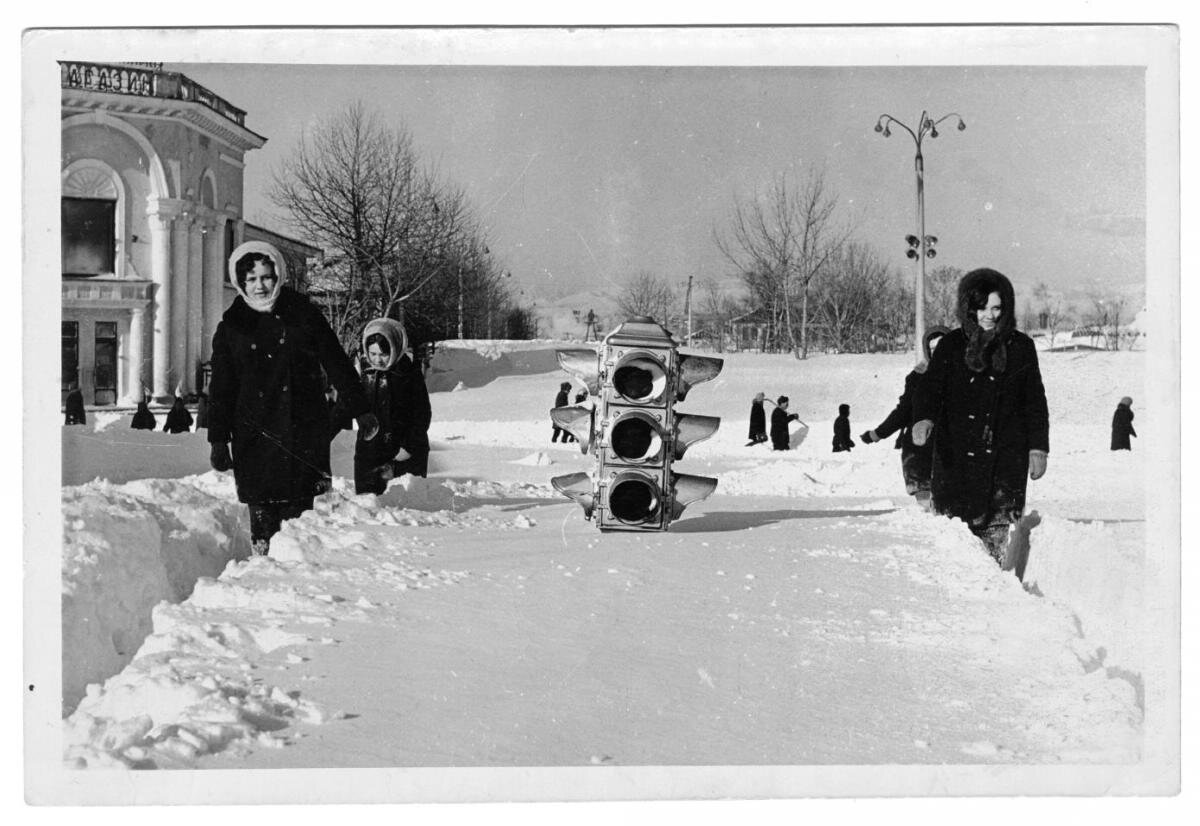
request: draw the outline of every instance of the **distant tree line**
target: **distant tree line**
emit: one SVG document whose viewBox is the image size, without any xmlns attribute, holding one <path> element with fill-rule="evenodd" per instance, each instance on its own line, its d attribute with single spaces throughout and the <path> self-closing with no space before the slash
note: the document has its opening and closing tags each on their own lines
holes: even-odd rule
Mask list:
<svg viewBox="0 0 1200 826">
<path fill-rule="evenodd" d="M 357 349 L 359 332 L 370 318 L 386 316 L 402 320 L 413 344 L 458 337 L 460 322 L 463 338 L 531 338 L 537 330 L 532 311 L 516 301 L 503 268 L 490 251 L 485 232 L 461 188 L 422 161 L 409 134 L 404 128 L 388 126 L 357 101 L 321 122 L 300 138 L 292 153 L 274 170 L 268 198 L 281 210 L 291 230 L 322 248 L 326 254 L 320 269 L 308 274 L 307 292 L 324 310 L 346 348 Z"/>
</svg>

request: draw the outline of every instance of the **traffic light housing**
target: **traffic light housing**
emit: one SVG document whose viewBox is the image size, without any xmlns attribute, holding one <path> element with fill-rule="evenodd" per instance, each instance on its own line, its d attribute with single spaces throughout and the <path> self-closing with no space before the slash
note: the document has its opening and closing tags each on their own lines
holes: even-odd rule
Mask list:
<svg viewBox="0 0 1200 826">
<path fill-rule="evenodd" d="M 590 349 L 560 350 L 557 356 L 561 367 L 590 389 L 592 406 L 570 405 L 551 410 L 552 421 L 576 437 L 583 451 L 596 457 L 592 471 L 562 475 L 551 480 L 555 488 L 580 504 L 589 520 L 595 515 L 601 531 L 665 531 L 687 505 L 711 495 L 718 480 L 674 472 L 673 462 L 683 458 L 689 446 L 712 436 L 719 427 L 719 417 L 678 413 L 674 404 L 685 399 L 691 386 L 717 377 L 724 360 L 705 356 L 680 354 L 669 332 L 649 317 L 641 316 L 628 319 L 605 338 L 598 351 Z"/>
</svg>

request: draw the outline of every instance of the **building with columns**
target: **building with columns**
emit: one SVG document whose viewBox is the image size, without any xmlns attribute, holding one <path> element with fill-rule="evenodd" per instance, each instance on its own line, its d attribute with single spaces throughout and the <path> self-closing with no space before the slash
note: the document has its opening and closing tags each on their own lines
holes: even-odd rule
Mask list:
<svg viewBox="0 0 1200 826">
<path fill-rule="evenodd" d="M 182 74 L 163 71 L 160 65 L 61 62 L 62 120 L 62 394 L 79 387 L 87 405 L 133 404 L 148 392 L 157 401 L 168 401 L 179 388 L 186 395 L 202 388 L 202 366 L 209 360 L 214 329 L 236 292 L 227 285 L 226 259 L 247 233 L 242 214 L 245 155 L 267 140 L 245 127 L 245 113 Z"/>
</svg>

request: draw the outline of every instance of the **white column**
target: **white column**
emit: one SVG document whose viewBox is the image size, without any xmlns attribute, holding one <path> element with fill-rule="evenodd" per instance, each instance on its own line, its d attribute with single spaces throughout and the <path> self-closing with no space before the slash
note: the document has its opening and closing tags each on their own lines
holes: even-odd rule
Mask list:
<svg viewBox="0 0 1200 826">
<path fill-rule="evenodd" d="M 226 215 L 216 215 L 209 224 L 204 243 L 203 304 L 204 310 L 202 336 L 201 361 L 211 360 L 213 334 L 224 310 L 223 301 L 223 286 L 226 279 L 227 263 L 224 258 L 224 238 Z"/>
<path fill-rule="evenodd" d="M 171 323 L 172 308 L 171 291 L 172 280 L 171 275 L 172 258 L 171 227 L 174 211 L 169 204 L 160 199 L 151 203 L 148 214 L 151 243 L 151 276 L 154 283 L 153 303 L 154 307 L 153 327 L 152 370 L 152 393 L 156 400 L 164 401 L 170 399 Z"/>
<path fill-rule="evenodd" d="M 128 368 L 124 403 L 129 404 L 141 401 L 145 390 L 145 386 L 142 369 L 143 365 L 144 326 L 145 310 L 141 307 L 136 307 L 131 310 L 131 315 L 127 346 L 127 356 Z"/>
<path fill-rule="evenodd" d="M 189 278 L 188 269 L 190 253 L 190 235 L 191 215 L 185 212 L 174 220 L 172 235 L 171 300 L 171 351 L 169 369 L 170 394 L 174 394 L 177 387 L 182 384 L 186 370 L 189 293 Z"/>
<path fill-rule="evenodd" d="M 198 220 L 190 225 L 188 266 L 189 298 L 187 309 L 187 344 L 182 376 L 183 385 L 186 392 L 194 392 L 196 388 L 196 370 L 201 357 L 202 328 L 204 312 L 203 297 L 203 252 L 204 224 Z"/>
</svg>

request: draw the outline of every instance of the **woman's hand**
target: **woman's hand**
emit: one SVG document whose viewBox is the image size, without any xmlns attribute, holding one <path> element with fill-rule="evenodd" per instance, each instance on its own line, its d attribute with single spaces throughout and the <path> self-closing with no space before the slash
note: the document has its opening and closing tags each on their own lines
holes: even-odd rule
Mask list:
<svg viewBox="0 0 1200 826">
<path fill-rule="evenodd" d="M 402 446 L 395 457 L 396 461 L 405 461 L 411 458 L 412 454 L 404 448 Z"/>
<path fill-rule="evenodd" d="M 1037 450 L 1029 450 L 1029 473 L 1030 479 L 1035 480 L 1040 479 L 1046 472 L 1047 468 L 1048 456 L 1045 451 Z"/>
<path fill-rule="evenodd" d="M 357 417 L 356 421 L 363 439 L 366 441 L 372 441 L 379 433 L 379 424 L 375 414 L 368 412 Z"/>
<path fill-rule="evenodd" d="M 933 420 L 923 419 L 914 424 L 911 431 L 912 441 L 915 446 L 924 446 L 928 440 L 934 428 Z"/>
<path fill-rule="evenodd" d="M 233 463 L 228 443 L 221 442 L 211 444 L 210 463 L 213 469 L 219 472 L 224 472 L 233 468 Z"/>
</svg>

